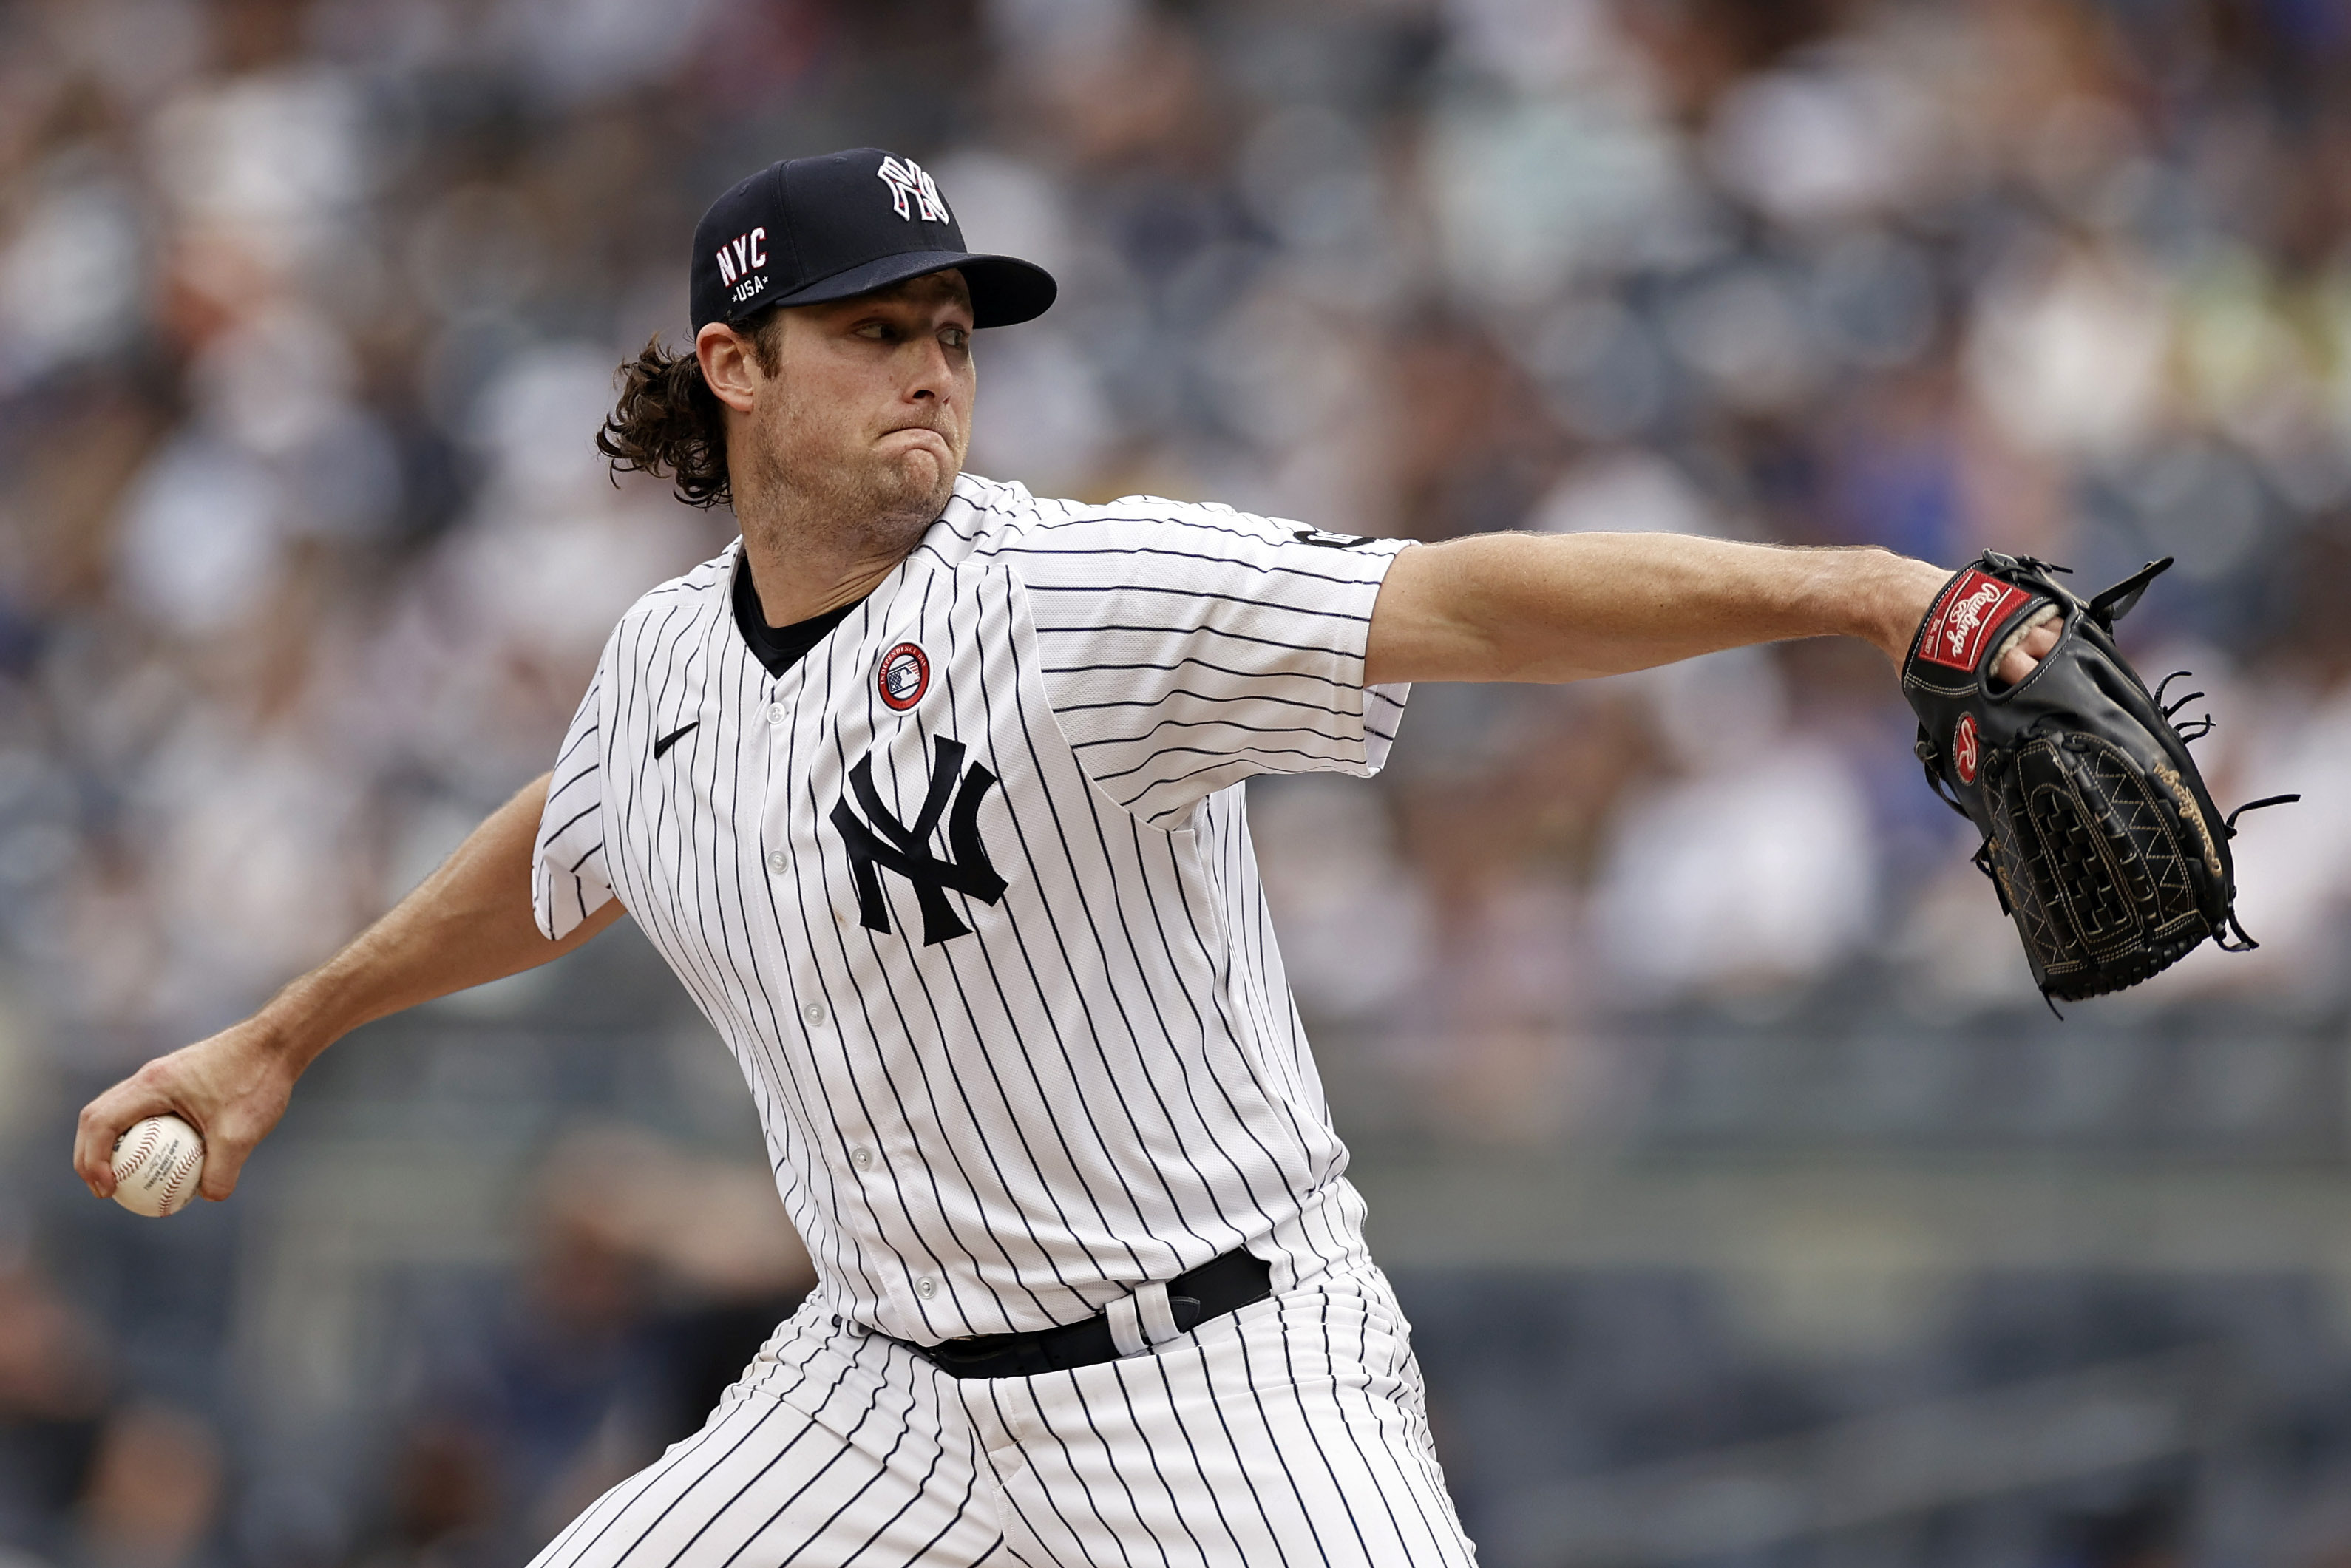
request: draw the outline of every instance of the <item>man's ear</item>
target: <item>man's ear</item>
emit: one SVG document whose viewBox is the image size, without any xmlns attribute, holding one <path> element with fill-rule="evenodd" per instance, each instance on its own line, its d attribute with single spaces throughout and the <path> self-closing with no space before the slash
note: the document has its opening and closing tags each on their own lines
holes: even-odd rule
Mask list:
<svg viewBox="0 0 2351 1568">
<path fill-rule="evenodd" d="M 716 322 L 705 325 L 698 333 L 695 349 L 705 382 L 722 404 L 741 413 L 751 411 L 757 388 L 768 379 L 758 361 L 752 344 L 730 327 Z"/>
</svg>

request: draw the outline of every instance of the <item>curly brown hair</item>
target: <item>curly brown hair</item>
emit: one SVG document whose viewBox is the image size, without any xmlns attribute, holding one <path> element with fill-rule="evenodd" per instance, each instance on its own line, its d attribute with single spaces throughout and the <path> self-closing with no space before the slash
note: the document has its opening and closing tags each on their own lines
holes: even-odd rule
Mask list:
<svg viewBox="0 0 2351 1568">
<path fill-rule="evenodd" d="M 673 475 L 678 499 L 704 508 L 732 504 L 726 445 L 725 409 L 706 382 L 695 352 L 669 353 L 656 334 L 632 360 L 621 364 L 614 378 L 620 393 L 615 407 L 598 432 L 595 444 L 608 457 L 615 480 L 623 470 Z M 734 325 L 737 331 L 750 342 L 755 358 L 767 374 L 777 373 L 783 308 L 778 305 Z"/>
</svg>

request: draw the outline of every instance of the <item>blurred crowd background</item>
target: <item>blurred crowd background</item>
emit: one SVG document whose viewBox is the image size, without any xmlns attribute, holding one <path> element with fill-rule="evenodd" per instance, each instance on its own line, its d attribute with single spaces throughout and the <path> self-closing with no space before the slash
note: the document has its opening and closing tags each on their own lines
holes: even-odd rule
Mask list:
<svg viewBox="0 0 2351 1568">
<path fill-rule="evenodd" d="M 87 1199 L 65 1170 L 72 1111 L 138 1061 L 229 1022 L 410 886 L 488 810 L 545 766 L 617 612 L 732 534 L 642 478 L 611 484 L 590 443 L 623 355 L 685 330 L 685 244 L 707 199 L 774 157 L 883 144 L 931 168 L 976 246 L 1034 257 L 1062 281 L 1050 317 L 983 340 L 974 470 L 1093 500 L 1148 490 L 1378 534 L 1649 528 L 1898 549 L 1953 565 L 1989 545 L 2070 563 L 2093 590 L 2159 554 L 2179 559 L 2124 630 L 2143 669 L 2191 669 L 2220 724 L 2199 752 L 2224 803 L 2300 789 L 2238 842 L 2251 956 L 2202 953 L 2136 994 L 2047 1017 L 1959 822 L 1927 793 L 1885 663 L 1860 645 L 1786 645 L 1569 689 L 1423 688 L 1383 779 L 1254 784 L 1250 809 L 1292 976 L 1432 1380 L 1440 1448 L 1489 1563 L 2351 1563 L 2351 11 L 2334 0 L 0 0 L 0 1561 L 11 1568 L 466 1568 L 519 1562 L 588 1496 L 686 1430 L 806 1283 L 732 1065 L 626 924 L 581 957 L 369 1030 L 322 1062 L 234 1204 L 153 1225 Z"/>
</svg>

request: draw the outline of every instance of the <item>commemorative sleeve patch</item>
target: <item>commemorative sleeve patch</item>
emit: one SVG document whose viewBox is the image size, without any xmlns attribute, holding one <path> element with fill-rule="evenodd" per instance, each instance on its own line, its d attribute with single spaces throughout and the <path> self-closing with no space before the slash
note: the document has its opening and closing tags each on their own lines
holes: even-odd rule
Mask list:
<svg viewBox="0 0 2351 1568">
<path fill-rule="evenodd" d="M 876 687 L 883 701 L 894 711 L 904 712 L 914 706 L 926 691 L 931 673 L 927 656 L 920 646 L 908 641 L 893 645 L 883 656 L 877 670 Z"/>
</svg>

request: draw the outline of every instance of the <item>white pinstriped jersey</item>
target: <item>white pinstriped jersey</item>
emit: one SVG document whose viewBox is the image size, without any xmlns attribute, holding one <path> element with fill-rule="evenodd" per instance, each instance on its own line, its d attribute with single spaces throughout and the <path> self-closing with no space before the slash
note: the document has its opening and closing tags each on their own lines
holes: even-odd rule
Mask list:
<svg viewBox="0 0 2351 1568">
<path fill-rule="evenodd" d="M 1238 784 L 1254 772 L 1327 769 L 1370 775 L 1384 762 L 1406 690 L 1363 686 L 1363 653 L 1378 584 L 1403 541 L 1353 540 L 1220 507 L 1140 497 L 1089 507 L 969 476 L 909 558 L 797 664 L 775 676 L 746 644 L 730 610 L 740 546 L 643 597 L 617 627 L 554 768 L 534 875 L 538 923 L 553 937 L 617 894 L 734 1051 L 755 1095 L 783 1200 L 816 1261 L 822 1300 L 850 1320 L 916 1343 L 1067 1322 L 1246 1243 L 1275 1262 L 1276 1281 L 1361 1254 L 1359 1215 L 1259 892 Z"/>
</svg>

